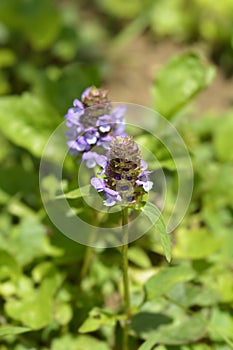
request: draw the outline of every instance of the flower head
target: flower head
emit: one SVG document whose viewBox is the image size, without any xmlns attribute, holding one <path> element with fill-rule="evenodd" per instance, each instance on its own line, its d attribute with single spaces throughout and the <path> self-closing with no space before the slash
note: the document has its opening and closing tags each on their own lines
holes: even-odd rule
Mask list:
<svg viewBox="0 0 233 350">
<path fill-rule="evenodd" d="M 149 179 L 150 171 L 147 171 L 147 164 L 141 159 L 141 153 L 137 144 L 133 139 L 132 136 L 118 136 L 113 138 L 106 158 L 102 163 L 103 170 L 101 174 L 102 178 L 95 177 L 91 179 L 92 186 L 99 192 L 104 192 L 104 197 L 108 199 L 103 203 L 108 206 L 111 206 L 119 202 L 130 205 L 136 205 L 141 197 L 152 188 L 153 184 Z"/>
<path fill-rule="evenodd" d="M 111 141 L 114 136 L 124 134 L 124 116 L 126 108 L 124 106 L 120 106 L 114 109 L 112 107 L 111 102 L 108 97 L 108 90 L 103 89 L 93 86 L 88 88 L 82 93 L 81 100 L 75 99 L 73 103 L 73 107 L 69 109 L 65 116 L 67 128 L 68 128 L 66 135 L 68 141 L 67 143 L 70 149 L 70 153 L 74 155 L 84 154 L 86 152 L 90 151 L 95 145 L 108 148 Z"/>
</svg>

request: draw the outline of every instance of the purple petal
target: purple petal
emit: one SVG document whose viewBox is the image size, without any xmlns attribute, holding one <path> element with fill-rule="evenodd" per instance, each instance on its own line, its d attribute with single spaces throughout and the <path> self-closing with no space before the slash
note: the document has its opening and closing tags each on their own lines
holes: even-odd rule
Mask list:
<svg viewBox="0 0 233 350">
<path fill-rule="evenodd" d="M 94 168 L 96 165 L 96 161 L 93 159 L 88 159 L 86 162 L 87 169 L 88 168 Z"/>
<path fill-rule="evenodd" d="M 141 169 L 144 170 L 146 170 L 148 168 L 148 164 L 143 160 L 141 160 L 140 165 L 141 165 Z"/>
<path fill-rule="evenodd" d="M 88 128 L 86 133 L 85 134 L 85 138 L 87 142 L 89 145 L 93 145 L 96 144 L 97 140 L 98 140 L 99 134 L 96 130 L 95 128 Z"/>
<path fill-rule="evenodd" d="M 103 179 L 100 179 L 96 177 L 93 177 L 91 180 L 91 185 L 99 192 L 103 191 L 105 188 L 105 183 Z"/>
<path fill-rule="evenodd" d="M 97 145 L 102 147 L 106 149 L 109 149 L 110 144 L 113 138 L 113 136 L 107 135 L 103 137 L 102 137 L 98 140 Z"/>
<path fill-rule="evenodd" d="M 145 182 L 149 180 L 149 176 L 147 176 L 153 172 L 151 171 L 144 171 L 138 176 L 138 180 L 143 181 L 141 182 Z"/>
<path fill-rule="evenodd" d="M 96 159 L 96 157 L 99 155 L 95 152 L 91 152 L 91 151 L 89 152 L 85 152 L 82 157 L 83 160 Z"/>
<path fill-rule="evenodd" d="M 126 136 L 127 134 L 125 132 L 125 123 L 120 123 L 116 124 L 116 130 L 114 131 L 114 135 L 117 136 Z"/>
<path fill-rule="evenodd" d="M 116 122 L 118 119 L 118 122 L 120 118 L 121 120 L 124 115 L 126 111 L 126 107 L 122 105 L 117 107 L 113 110 L 112 115 L 114 118 Z"/>
<path fill-rule="evenodd" d="M 86 140 L 89 145 L 93 145 L 96 144 L 97 140 L 97 137 L 94 135 L 87 134 L 89 135 L 87 135 L 86 133 L 85 138 L 86 136 Z"/>
<path fill-rule="evenodd" d="M 79 123 L 80 117 L 83 113 L 82 111 L 79 111 L 75 108 L 71 108 L 67 111 L 69 112 L 65 115 L 66 123 L 67 126 L 70 127 L 75 126 L 73 125 L 81 126 L 80 121 Z"/>
<path fill-rule="evenodd" d="M 105 156 L 101 155 L 97 155 L 95 159 L 97 164 L 103 168 L 105 168 L 107 162 L 107 158 Z"/>
<path fill-rule="evenodd" d="M 153 185 L 153 182 L 151 181 L 146 181 L 148 182 L 144 182 L 143 185 L 143 189 L 147 192 L 148 192 L 152 189 Z"/>
<path fill-rule="evenodd" d="M 112 117 L 109 115 L 106 114 L 100 117 L 99 118 L 97 121 L 96 125 L 99 126 L 107 123 L 108 124 L 112 122 Z"/>
<path fill-rule="evenodd" d="M 122 200 L 121 197 L 118 192 L 111 189 L 107 187 L 105 187 L 105 193 L 108 197 L 110 196 L 114 198 L 115 200 L 120 201 Z"/>
<path fill-rule="evenodd" d="M 91 88 L 92 87 L 89 87 L 85 89 L 81 96 L 82 101 L 87 97 Z"/>
<path fill-rule="evenodd" d="M 116 200 L 114 198 L 110 197 L 102 203 L 106 206 L 112 206 L 116 204 Z"/>
<path fill-rule="evenodd" d="M 105 192 L 105 197 L 108 198 L 104 201 L 104 205 L 107 206 L 113 206 L 113 205 L 117 203 L 115 202 L 120 202 L 121 200 L 121 198 L 119 194 L 115 195 L 110 195 L 109 193 Z M 112 192 L 116 192 L 116 193 L 118 192 L 114 191 Z M 106 192 L 106 187 L 105 190 Z"/>
<path fill-rule="evenodd" d="M 111 126 L 109 125 L 103 125 L 99 127 L 99 131 L 102 133 L 106 133 L 110 131 L 111 130 Z"/>
<path fill-rule="evenodd" d="M 81 159 L 86 161 L 86 166 L 89 168 L 94 168 L 96 164 L 96 156 L 98 156 L 96 152 L 85 152 L 82 157 L 83 158 Z"/>
<path fill-rule="evenodd" d="M 73 140 L 77 139 L 78 135 L 81 133 L 82 129 L 82 128 L 78 126 L 79 127 L 75 126 L 73 126 L 69 128 L 66 133 L 66 137 L 71 140 Z"/>
<path fill-rule="evenodd" d="M 111 189 L 107 187 L 105 188 L 105 192 L 112 196 L 118 197 L 117 196 L 120 194 L 118 192 Z"/>
<path fill-rule="evenodd" d="M 68 148 L 75 149 L 76 149 L 76 140 L 71 140 L 67 142 L 67 145 L 70 147 Z"/>
<path fill-rule="evenodd" d="M 151 181 L 146 181 L 136 180 L 136 184 L 139 186 L 141 186 L 142 184 L 144 191 L 149 192 L 153 186 L 153 182 Z"/>
<path fill-rule="evenodd" d="M 76 147 L 78 151 L 80 151 L 89 150 L 90 148 L 90 147 L 87 143 L 84 137 L 83 136 L 79 136 L 76 143 Z"/>
<path fill-rule="evenodd" d="M 81 101 L 77 99 L 76 98 L 73 102 L 74 107 L 76 107 L 81 110 L 85 109 L 84 108 L 84 107 Z"/>
<path fill-rule="evenodd" d="M 96 126 L 100 127 L 99 128 L 99 131 L 103 133 L 106 133 L 110 131 L 112 126 L 111 127 L 112 121 L 112 120 L 111 116 L 107 115 L 103 115 L 105 116 L 101 116 L 97 121 Z"/>
</svg>

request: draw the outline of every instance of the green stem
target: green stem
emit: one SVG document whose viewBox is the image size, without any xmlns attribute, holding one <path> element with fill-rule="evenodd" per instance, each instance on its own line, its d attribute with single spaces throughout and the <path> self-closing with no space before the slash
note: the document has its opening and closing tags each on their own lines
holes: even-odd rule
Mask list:
<svg viewBox="0 0 233 350">
<path fill-rule="evenodd" d="M 130 311 L 130 298 L 129 287 L 128 266 L 128 209 L 127 207 L 123 209 L 122 210 L 122 224 L 123 236 L 122 257 L 123 276 L 124 296 L 124 300 L 125 314 L 126 318 L 124 323 L 123 332 L 123 346 L 122 350 L 128 350 L 128 335 L 129 331 Z"/>
<path fill-rule="evenodd" d="M 89 269 L 92 257 L 92 248 L 91 246 L 87 246 L 86 249 L 83 263 L 82 268 L 80 274 L 80 284 L 83 281 L 87 274 Z"/>
</svg>

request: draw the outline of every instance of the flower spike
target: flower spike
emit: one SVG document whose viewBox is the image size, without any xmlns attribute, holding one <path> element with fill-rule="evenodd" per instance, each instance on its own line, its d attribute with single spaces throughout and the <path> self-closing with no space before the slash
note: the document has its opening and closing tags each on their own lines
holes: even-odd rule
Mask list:
<svg viewBox="0 0 233 350">
<path fill-rule="evenodd" d="M 132 205 L 138 204 L 143 195 L 149 191 L 152 188 L 153 184 L 149 179 L 149 175 L 150 171 L 146 171 L 147 166 L 146 162 L 142 160 L 141 153 L 137 144 L 134 140 L 132 136 L 118 136 L 113 138 L 106 158 L 103 163 L 103 170 L 101 174 L 101 178 L 95 177 L 91 179 L 92 186 L 99 192 L 103 192 L 105 198 L 108 198 L 103 202 L 107 206 L 112 206 L 119 202 L 123 204 Z"/>
</svg>

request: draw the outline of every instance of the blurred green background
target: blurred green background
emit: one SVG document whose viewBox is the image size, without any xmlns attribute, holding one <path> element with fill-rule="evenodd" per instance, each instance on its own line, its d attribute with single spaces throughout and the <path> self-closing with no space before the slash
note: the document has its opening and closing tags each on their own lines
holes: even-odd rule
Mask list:
<svg viewBox="0 0 233 350">
<path fill-rule="evenodd" d="M 67 110 L 86 87 L 95 85 L 109 88 L 111 101 L 133 102 L 154 108 L 174 124 L 186 142 L 194 167 L 194 189 L 192 201 L 187 214 L 182 223 L 172 234 L 172 263 L 169 267 L 164 258 L 155 228 L 129 248 L 132 302 L 134 313 L 130 329 L 130 350 L 227 350 L 233 348 L 233 235 L 232 224 L 233 202 L 233 115 L 232 107 L 233 41 L 233 0 L 215 2 L 208 0 L 90 0 L 86 1 L 18 0 L 0 0 L 0 189 L 0 350 L 88 350 L 94 348 L 98 350 L 121 349 L 120 317 L 122 310 L 121 260 L 118 248 L 91 251 L 61 235 L 49 220 L 40 199 L 38 177 L 40 158 L 49 136 L 62 121 Z M 177 187 L 176 169 L 170 156 L 160 143 L 151 145 L 149 135 L 137 135 L 141 143 L 148 144 L 162 165 L 169 182 L 167 191 L 168 205 L 165 209 L 165 219 L 170 213 L 169 201 L 174 201 Z M 73 158 L 65 163 L 64 174 L 67 190 L 74 188 L 77 163 Z M 82 217 L 93 217 L 91 209 L 80 199 L 70 204 L 83 209 Z M 45 185 L 52 194 L 56 192 L 56 180 L 48 177 Z M 53 149 L 54 159 L 59 150 Z"/>
</svg>

